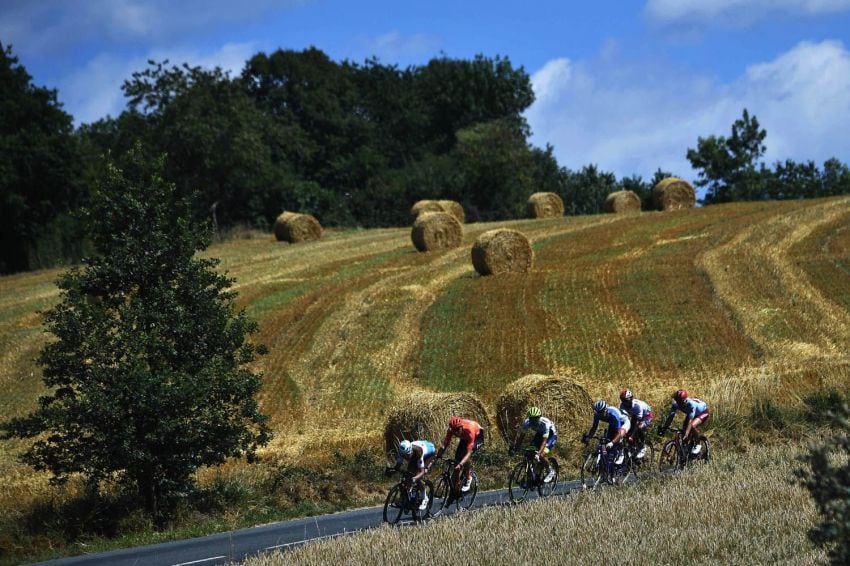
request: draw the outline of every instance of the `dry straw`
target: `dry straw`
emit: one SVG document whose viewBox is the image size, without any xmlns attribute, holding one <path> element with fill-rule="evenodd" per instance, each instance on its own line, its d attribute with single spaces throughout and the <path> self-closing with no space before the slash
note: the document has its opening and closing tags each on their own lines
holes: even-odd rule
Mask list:
<svg viewBox="0 0 850 566">
<path fill-rule="evenodd" d="M 420 215 L 414 222 L 411 232 L 411 238 L 416 249 L 421 252 L 442 250 L 457 247 L 462 243 L 463 230 L 459 221 L 453 216 L 446 212 L 428 212 Z"/>
<path fill-rule="evenodd" d="M 410 208 L 410 217 L 411 223 L 417 219 L 419 215 L 428 212 L 445 212 L 445 210 L 438 200 L 419 200 Z"/>
<path fill-rule="evenodd" d="M 695 207 L 695 192 L 693 187 L 688 182 L 676 177 L 669 177 L 662 180 L 653 188 L 652 193 L 653 206 L 658 210 L 664 211 L 668 211 L 691 208 Z"/>
<path fill-rule="evenodd" d="M 496 402 L 496 421 L 503 439 L 508 445 L 512 444 L 521 423 L 526 416 L 527 409 L 531 406 L 538 406 L 545 416 L 554 421 L 560 438 L 567 442 L 574 444 L 579 440 L 583 431 L 589 428 L 592 416 L 592 400 L 584 388 L 567 377 L 531 374 L 516 380 L 508 385 Z"/>
<path fill-rule="evenodd" d="M 462 224 L 465 223 L 465 212 L 462 205 L 459 202 L 451 200 L 440 200 L 436 202 L 442 207 L 442 209 L 446 212 L 450 214 L 458 220 L 458 222 Z"/>
<path fill-rule="evenodd" d="M 527 216 L 530 218 L 550 218 L 563 216 L 564 212 L 564 205 L 562 199 L 556 193 L 548 192 L 539 192 L 531 195 L 527 202 Z"/>
<path fill-rule="evenodd" d="M 480 275 L 489 275 L 507 272 L 528 272 L 531 268 L 533 260 L 533 252 L 528 238 L 518 231 L 506 229 L 496 229 L 482 233 L 474 242 L 471 253 L 473 266 Z"/>
<path fill-rule="evenodd" d="M 462 392 L 452 393 L 440 393 L 425 391 L 417 391 L 400 399 L 389 411 L 384 434 L 386 452 L 391 455 L 397 450 L 398 442 L 405 439 L 410 440 L 424 439 L 439 444 L 445 435 L 450 417 L 456 415 L 477 421 L 485 429 L 490 429 L 490 422 L 483 404 L 474 394 Z"/>
<path fill-rule="evenodd" d="M 611 213 L 632 213 L 641 211 L 641 200 L 635 192 L 628 190 L 611 192 L 607 197 L 604 206 L 604 211 Z"/>
<path fill-rule="evenodd" d="M 274 225 L 274 233 L 277 241 L 284 241 L 292 243 L 296 243 L 316 240 L 321 237 L 323 230 L 321 225 L 312 215 L 289 212 L 283 212 L 277 218 Z"/>
</svg>

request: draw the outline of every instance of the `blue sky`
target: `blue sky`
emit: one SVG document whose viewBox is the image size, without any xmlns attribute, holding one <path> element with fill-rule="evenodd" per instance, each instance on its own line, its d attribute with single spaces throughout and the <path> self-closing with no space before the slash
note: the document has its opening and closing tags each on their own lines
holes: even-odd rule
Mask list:
<svg viewBox="0 0 850 566">
<path fill-rule="evenodd" d="M 767 163 L 782 159 L 823 161 L 833 156 L 850 164 L 850 0 L 630 0 L 513 2 L 488 0 L 410 2 L 321 0 L 183 0 L 0 0 L 0 41 L 10 45 L 37 85 L 58 89 L 59 97 L 77 124 L 120 113 L 125 104 L 119 85 L 149 59 L 222 67 L 237 75 L 247 58 L 259 51 L 316 46 L 337 60 L 377 56 L 382 62 L 402 66 L 422 64 L 441 53 L 450 57 L 505 56 L 530 74 L 538 100 L 526 112 L 535 145 L 553 144 L 559 163 L 575 170 L 591 162 L 620 176 L 636 174 L 649 178 L 658 166 L 693 181 L 696 175 L 685 158 L 686 148 L 695 147 L 698 136 L 728 135 L 732 123 L 746 106 L 767 131 Z"/>
</svg>

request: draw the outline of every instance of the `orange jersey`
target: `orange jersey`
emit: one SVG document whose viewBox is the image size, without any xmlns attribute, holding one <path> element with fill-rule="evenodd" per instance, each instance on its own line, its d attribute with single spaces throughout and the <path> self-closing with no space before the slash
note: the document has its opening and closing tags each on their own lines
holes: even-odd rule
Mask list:
<svg viewBox="0 0 850 566">
<path fill-rule="evenodd" d="M 467 449 L 471 449 L 476 438 L 481 430 L 481 426 L 477 422 L 472 420 L 462 419 L 460 431 L 457 435 L 461 446 L 465 445 Z M 451 428 L 449 428 L 443 442 L 443 446 L 448 447 L 454 434 Z"/>
</svg>

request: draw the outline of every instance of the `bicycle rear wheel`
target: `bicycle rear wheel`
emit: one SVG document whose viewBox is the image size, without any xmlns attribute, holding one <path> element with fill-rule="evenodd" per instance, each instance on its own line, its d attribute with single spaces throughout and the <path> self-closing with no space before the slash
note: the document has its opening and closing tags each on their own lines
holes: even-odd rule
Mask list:
<svg viewBox="0 0 850 566">
<path fill-rule="evenodd" d="M 401 484 L 396 484 L 390 491 L 387 496 L 383 510 L 383 521 L 395 525 L 400 521 L 408 506 L 408 499 L 405 486 Z"/>
<path fill-rule="evenodd" d="M 433 490 L 433 496 L 430 511 L 430 516 L 435 517 L 440 516 L 449 504 L 451 500 L 451 484 L 444 474 L 438 480 Z"/>
<path fill-rule="evenodd" d="M 688 456 L 688 464 L 695 464 L 710 462 L 710 444 L 707 438 L 701 436 L 697 442 L 697 446 L 699 446 L 699 450 L 697 454 L 689 453 Z"/>
<path fill-rule="evenodd" d="M 538 494 L 542 497 L 547 497 L 553 493 L 557 484 L 559 473 L 559 465 L 557 461 L 554 457 L 549 457 L 549 465 L 554 473 L 552 478 L 549 482 L 544 482 L 547 472 L 541 472 L 543 475 L 537 488 Z"/>
<path fill-rule="evenodd" d="M 516 503 L 523 502 L 529 490 L 530 472 L 527 462 L 524 461 L 517 464 L 512 471 L 509 477 L 509 495 L 511 502 Z"/>
<path fill-rule="evenodd" d="M 601 456 L 599 452 L 593 451 L 588 454 L 585 459 L 581 468 L 580 475 L 581 483 L 583 488 L 595 488 L 603 481 L 604 471 L 604 462 L 601 461 Z"/>
<path fill-rule="evenodd" d="M 457 508 L 460 510 L 465 510 L 471 507 L 477 495 L 479 485 L 479 481 L 476 473 L 473 469 L 471 473 L 471 480 L 470 489 L 465 492 L 461 491 L 457 496 L 456 501 Z"/>
<path fill-rule="evenodd" d="M 419 496 L 416 501 L 411 502 L 412 515 L 415 522 L 420 522 L 430 517 L 430 511 L 433 505 L 433 499 L 434 485 L 429 481 L 425 479 L 423 490 L 417 492 Z M 425 509 L 420 508 L 424 496 L 428 498 Z"/>
<path fill-rule="evenodd" d="M 662 447 L 659 457 L 659 471 L 662 473 L 669 473 L 681 470 L 679 448 L 677 444 L 674 440 L 669 440 Z"/>
<path fill-rule="evenodd" d="M 632 458 L 633 470 L 636 476 L 640 477 L 652 471 L 655 461 L 655 448 L 650 442 L 645 442 L 644 447 L 645 451 L 643 457 L 639 458 L 636 457 L 640 450 L 636 451 L 634 456 Z"/>
</svg>

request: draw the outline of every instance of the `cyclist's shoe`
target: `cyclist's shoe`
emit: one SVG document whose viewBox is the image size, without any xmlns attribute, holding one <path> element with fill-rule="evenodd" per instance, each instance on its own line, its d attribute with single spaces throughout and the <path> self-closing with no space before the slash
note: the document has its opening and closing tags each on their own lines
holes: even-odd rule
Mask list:
<svg viewBox="0 0 850 566">
<path fill-rule="evenodd" d="M 696 444 L 691 448 L 690 453 L 691 455 L 696 456 L 700 454 L 701 450 L 701 446 L 700 444 Z"/>
<path fill-rule="evenodd" d="M 418 508 L 420 511 L 424 511 L 428 508 L 429 498 L 427 494 L 424 494 L 421 502 Z"/>
<path fill-rule="evenodd" d="M 620 453 L 615 460 L 614 463 L 616 466 L 622 465 L 625 458 L 625 454 L 624 452 L 620 452 Z"/>
<path fill-rule="evenodd" d="M 636 455 L 637 460 L 638 459 L 643 459 L 646 455 L 647 450 L 645 446 L 643 446 Z"/>
<path fill-rule="evenodd" d="M 553 480 L 555 476 L 555 472 L 554 469 L 550 468 L 546 476 L 544 477 L 543 482 L 545 483 L 549 483 Z"/>
<path fill-rule="evenodd" d="M 465 493 L 469 491 L 471 487 L 472 483 L 472 479 L 470 476 L 464 483 L 461 488 L 461 492 Z"/>
</svg>

